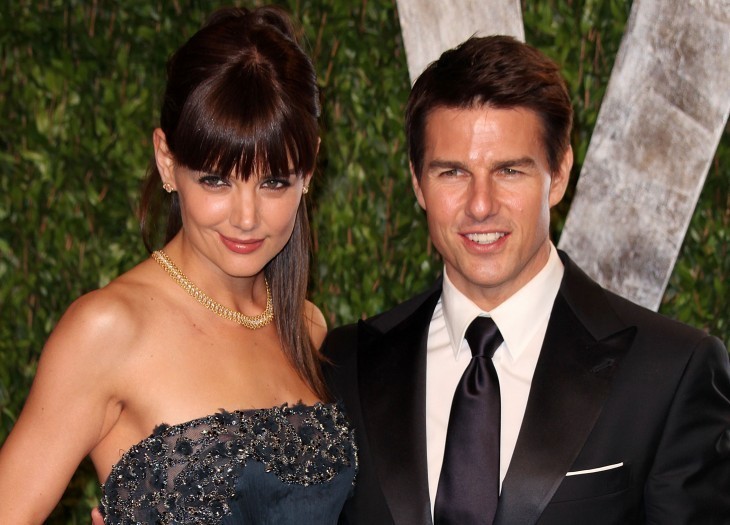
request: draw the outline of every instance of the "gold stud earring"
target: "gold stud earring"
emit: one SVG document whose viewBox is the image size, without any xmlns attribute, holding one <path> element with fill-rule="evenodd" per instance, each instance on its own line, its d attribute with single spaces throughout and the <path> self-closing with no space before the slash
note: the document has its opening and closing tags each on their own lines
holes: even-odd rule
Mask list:
<svg viewBox="0 0 730 525">
<path fill-rule="evenodd" d="M 302 192 L 305 196 L 307 194 L 309 190 L 309 186 L 307 185 L 306 184 L 303 188 Z"/>
<path fill-rule="evenodd" d="M 172 185 L 169 183 L 167 182 L 163 184 L 163 188 L 167 193 L 171 193 L 174 189 Z"/>
</svg>

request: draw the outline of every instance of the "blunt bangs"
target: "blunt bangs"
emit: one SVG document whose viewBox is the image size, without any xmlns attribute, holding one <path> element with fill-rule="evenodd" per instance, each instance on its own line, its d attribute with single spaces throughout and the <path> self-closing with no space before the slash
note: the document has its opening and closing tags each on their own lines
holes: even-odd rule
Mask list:
<svg viewBox="0 0 730 525">
<path fill-rule="evenodd" d="M 198 86 L 191 94 L 184 106 L 171 144 L 176 160 L 187 168 L 198 171 L 217 174 L 223 177 L 233 176 L 247 180 L 252 176 L 287 176 L 293 171 L 298 177 L 311 173 L 314 167 L 318 138 L 316 118 L 297 119 L 296 101 L 289 100 L 265 64 L 255 63 L 244 68 L 231 66 L 224 74 Z"/>
</svg>

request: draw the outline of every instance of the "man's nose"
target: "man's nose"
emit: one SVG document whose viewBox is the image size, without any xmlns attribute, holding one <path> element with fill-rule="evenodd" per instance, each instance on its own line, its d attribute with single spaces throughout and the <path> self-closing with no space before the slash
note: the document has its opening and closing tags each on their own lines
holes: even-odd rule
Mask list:
<svg viewBox="0 0 730 525">
<path fill-rule="evenodd" d="M 487 175 L 478 175 L 473 176 L 468 190 L 466 212 L 473 219 L 481 221 L 494 214 L 498 208 L 498 204 L 496 192 L 496 185 L 491 177 Z"/>
</svg>

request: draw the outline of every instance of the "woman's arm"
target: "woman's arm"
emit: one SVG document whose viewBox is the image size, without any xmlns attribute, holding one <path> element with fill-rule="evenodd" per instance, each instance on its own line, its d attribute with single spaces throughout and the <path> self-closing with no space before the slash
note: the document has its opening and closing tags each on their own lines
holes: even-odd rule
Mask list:
<svg viewBox="0 0 730 525">
<path fill-rule="evenodd" d="M 327 326 L 324 316 L 321 311 L 316 305 L 309 301 L 306 301 L 304 311 L 305 317 L 312 342 L 318 350 L 321 346 L 327 333 Z"/>
<path fill-rule="evenodd" d="M 25 524 L 42 523 L 58 502 L 78 465 L 110 429 L 121 411 L 121 403 L 116 393 L 119 373 L 118 350 L 128 337 L 129 318 L 105 291 L 96 291 L 77 300 L 62 317 L 43 350 L 34 381 L 22 412 L 0 452 L 0 523 Z"/>
</svg>

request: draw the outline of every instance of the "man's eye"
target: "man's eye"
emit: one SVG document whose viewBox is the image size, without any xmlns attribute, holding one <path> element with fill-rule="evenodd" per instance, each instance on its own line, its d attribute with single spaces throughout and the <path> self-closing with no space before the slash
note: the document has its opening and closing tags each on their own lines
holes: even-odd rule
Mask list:
<svg viewBox="0 0 730 525">
<path fill-rule="evenodd" d="M 458 176 L 460 174 L 460 170 L 453 168 L 454 169 L 446 170 L 441 172 L 441 176 L 450 177 Z"/>
</svg>

